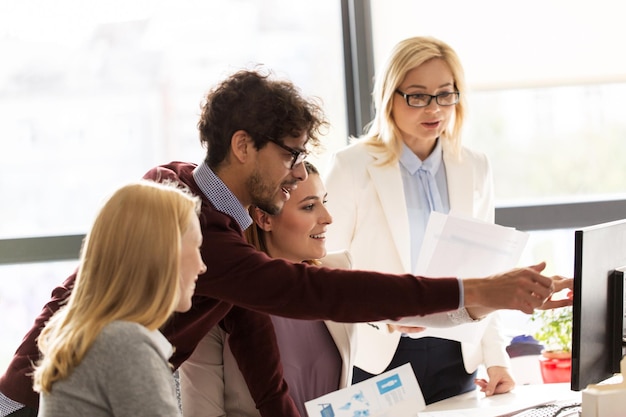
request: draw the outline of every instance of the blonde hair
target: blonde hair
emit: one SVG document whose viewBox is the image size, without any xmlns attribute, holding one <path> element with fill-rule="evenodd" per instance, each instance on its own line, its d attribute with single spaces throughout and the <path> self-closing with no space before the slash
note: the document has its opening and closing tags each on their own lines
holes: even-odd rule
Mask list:
<svg viewBox="0 0 626 417">
<path fill-rule="evenodd" d="M 50 392 L 53 382 L 68 377 L 74 368 L 79 365 L 101 330 L 108 324 L 117 320 L 136 322 L 151 330 L 157 329 L 167 321 L 178 303 L 179 287 L 181 237 L 189 226 L 192 216 L 199 213 L 200 203 L 199 199 L 175 183 L 162 184 L 145 180 L 124 186 L 113 193 L 100 210 L 81 248 L 80 263 L 75 283 L 68 301 L 48 322 L 38 338 L 38 344 L 42 357 L 34 372 L 34 391 Z"/>
<path fill-rule="evenodd" d="M 452 72 L 455 89 L 461 93 L 459 102 L 455 107 L 455 117 L 451 127 L 447 127 L 442 133 L 442 139 L 457 157 L 460 153 L 461 141 L 461 132 L 466 111 L 467 105 L 463 94 L 466 90 L 464 71 L 459 58 L 455 51 L 447 44 L 433 37 L 412 37 L 399 42 L 393 49 L 385 64 L 381 73 L 376 79 L 373 94 L 373 100 L 376 111 L 375 117 L 367 126 L 367 132 L 364 136 L 366 142 L 378 149 L 386 150 L 388 154 L 386 159 L 382 160 L 382 164 L 391 164 L 397 162 L 401 153 L 402 146 L 401 135 L 392 117 L 392 109 L 395 92 L 402 82 L 409 71 L 432 59 L 438 58 L 446 62 Z"/>
</svg>

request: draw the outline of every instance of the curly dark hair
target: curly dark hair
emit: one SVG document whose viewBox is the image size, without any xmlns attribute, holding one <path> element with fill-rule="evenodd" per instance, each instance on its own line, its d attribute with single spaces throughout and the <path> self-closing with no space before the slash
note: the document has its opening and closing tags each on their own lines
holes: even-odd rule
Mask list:
<svg viewBox="0 0 626 417">
<path fill-rule="evenodd" d="M 235 73 L 216 86 L 207 94 L 198 125 L 200 140 L 207 151 L 205 161 L 213 169 L 223 162 L 229 151 L 232 135 L 239 130 L 244 130 L 252 136 L 256 149 L 262 149 L 270 139 L 280 140 L 287 136 L 296 138 L 306 133 L 308 137 L 307 146 L 313 148 L 319 147 L 322 130 L 328 126 L 321 105 L 315 100 L 303 97 L 297 87 L 291 81 L 270 79 L 271 72 L 264 73 L 259 70 L 242 70 Z"/>
</svg>

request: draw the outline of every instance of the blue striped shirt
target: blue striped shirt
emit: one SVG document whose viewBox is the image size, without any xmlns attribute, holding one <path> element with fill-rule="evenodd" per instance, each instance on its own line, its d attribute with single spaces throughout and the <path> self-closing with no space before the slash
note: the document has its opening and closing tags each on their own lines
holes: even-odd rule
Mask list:
<svg viewBox="0 0 626 417">
<path fill-rule="evenodd" d="M 237 198 L 218 176 L 211 170 L 205 162 L 201 163 L 193 172 L 194 179 L 205 196 L 217 210 L 232 217 L 238 223 L 242 230 L 245 230 L 252 225 L 252 219 L 246 209 Z"/>
</svg>

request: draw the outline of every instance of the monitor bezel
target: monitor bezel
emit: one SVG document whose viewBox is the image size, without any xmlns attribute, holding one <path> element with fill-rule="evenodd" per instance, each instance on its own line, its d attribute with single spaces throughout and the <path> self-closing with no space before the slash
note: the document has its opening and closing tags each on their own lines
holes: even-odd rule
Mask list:
<svg viewBox="0 0 626 417">
<path fill-rule="evenodd" d="M 624 273 L 626 269 L 626 219 L 586 227 L 575 231 L 574 278 L 571 385 L 572 390 L 579 391 L 591 384 L 599 383 L 619 371 L 619 363 L 623 354 L 623 303 Z"/>
</svg>

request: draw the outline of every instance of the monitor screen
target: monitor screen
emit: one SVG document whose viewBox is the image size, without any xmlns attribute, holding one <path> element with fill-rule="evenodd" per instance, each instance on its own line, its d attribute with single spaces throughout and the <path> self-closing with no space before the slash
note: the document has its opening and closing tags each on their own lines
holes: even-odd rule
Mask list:
<svg viewBox="0 0 626 417">
<path fill-rule="evenodd" d="M 619 370 L 619 362 L 623 356 L 624 302 L 624 271 L 626 271 L 626 219 L 587 227 L 575 232 L 573 318 L 572 345 L 571 389 L 577 391 L 584 389 L 590 384 L 596 384 L 610 377 Z"/>
</svg>

